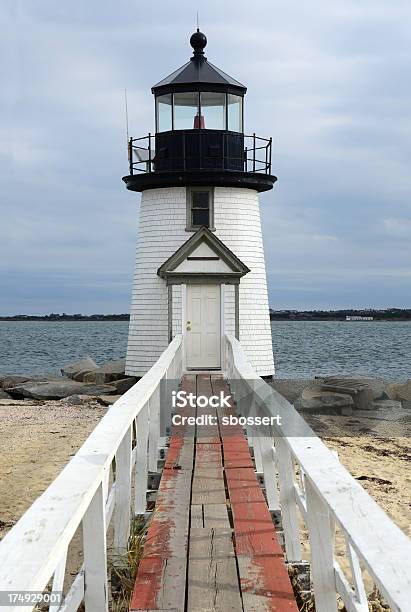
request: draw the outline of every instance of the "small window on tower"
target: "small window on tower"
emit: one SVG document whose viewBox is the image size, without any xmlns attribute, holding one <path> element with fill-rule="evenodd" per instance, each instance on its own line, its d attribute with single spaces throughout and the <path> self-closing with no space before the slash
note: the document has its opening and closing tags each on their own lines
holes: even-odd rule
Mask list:
<svg viewBox="0 0 411 612">
<path fill-rule="evenodd" d="M 193 188 L 187 190 L 187 230 L 196 230 L 203 226 L 210 228 L 212 228 L 213 222 L 213 194 L 212 189 L 204 188 Z"/>
</svg>

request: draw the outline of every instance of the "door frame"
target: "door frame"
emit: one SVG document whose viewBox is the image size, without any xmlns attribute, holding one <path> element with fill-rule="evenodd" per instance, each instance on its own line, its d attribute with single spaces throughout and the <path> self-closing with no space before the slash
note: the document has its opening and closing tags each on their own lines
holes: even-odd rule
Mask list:
<svg viewBox="0 0 411 612">
<path fill-rule="evenodd" d="M 220 287 L 220 368 L 210 368 L 210 371 L 223 371 L 225 366 L 225 353 L 224 349 L 225 345 L 224 341 L 225 335 L 225 284 L 217 282 L 213 283 L 204 282 L 203 285 L 212 284 Z M 193 372 L 197 370 L 194 368 L 187 369 L 186 340 L 187 332 L 186 328 L 187 306 L 187 297 L 188 293 L 187 288 L 188 285 L 200 284 L 198 283 L 181 284 L 181 332 L 183 337 L 182 348 L 182 352 L 183 370 Z M 205 368 L 197 371 L 209 371 Z"/>
</svg>

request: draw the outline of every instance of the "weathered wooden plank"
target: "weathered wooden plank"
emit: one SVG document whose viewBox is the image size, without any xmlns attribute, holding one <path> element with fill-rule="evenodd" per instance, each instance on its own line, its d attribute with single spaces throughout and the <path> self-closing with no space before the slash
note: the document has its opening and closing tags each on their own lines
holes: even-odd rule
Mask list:
<svg viewBox="0 0 411 612">
<path fill-rule="evenodd" d="M 222 469 L 218 467 L 210 467 L 203 468 L 195 466 L 192 488 L 192 505 L 203 504 L 224 504 L 226 500 L 225 488 Z"/>
<path fill-rule="evenodd" d="M 193 612 L 202 612 L 206 610 L 239 612 L 242 606 L 235 557 L 231 537 L 231 533 L 223 530 L 205 529 L 194 529 L 191 534 L 189 560 L 187 593 L 188 597 L 188 611 Z"/>
<path fill-rule="evenodd" d="M 249 468 L 254 469 L 253 462 L 249 450 L 248 445 L 242 446 L 238 449 L 235 445 L 224 445 L 224 465 L 225 469 L 236 468 Z"/>
<path fill-rule="evenodd" d="M 231 527 L 228 515 L 226 504 L 209 504 L 205 505 L 191 505 L 191 529 L 200 528 L 211 528 L 229 530 Z"/>
<path fill-rule="evenodd" d="M 185 588 L 186 559 L 173 557 L 164 558 L 158 557 L 143 558 L 140 562 L 135 586 L 130 605 L 130 610 L 176 610 L 179 612 L 184 612 Z"/>
<path fill-rule="evenodd" d="M 266 503 L 260 486 L 253 469 L 251 468 L 237 468 L 235 469 L 225 469 L 227 483 L 230 499 L 232 503 L 248 502 L 249 503 L 257 503 L 259 502 Z"/>
<path fill-rule="evenodd" d="M 191 528 L 190 533 L 189 563 L 193 560 L 210 560 L 220 558 L 235 557 L 231 529 L 203 528 Z"/>
<path fill-rule="evenodd" d="M 269 555 L 283 557 L 283 553 L 277 537 L 270 513 L 265 502 L 247 502 L 243 503 L 232 503 L 231 507 L 233 519 L 237 554 L 246 556 Z"/>
<path fill-rule="evenodd" d="M 227 510 L 227 504 L 208 504 L 203 506 L 203 512 L 204 528 L 210 528 L 227 529 L 231 528 Z"/>
<path fill-rule="evenodd" d="M 262 556 L 249 557 L 245 556 L 237 556 L 244 612 L 270 611 L 281 612 L 298 612 L 298 608 L 296 604 L 291 584 L 285 564 L 282 558 Z"/>
<path fill-rule="evenodd" d="M 211 467 L 222 467 L 222 457 L 221 444 L 213 444 L 201 443 L 196 445 L 196 465 L 204 468 Z"/>
<path fill-rule="evenodd" d="M 148 530 L 144 553 L 145 557 L 159 556 L 164 558 L 173 556 L 184 557 L 187 552 L 190 493 L 191 477 L 187 471 L 169 470 L 164 470 L 160 483 L 155 510 Z"/>
<path fill-rule="evenodd" d="M 167 452 L 164 469 L 189 470 L 190 472 L 193 468 L 194 444 L 194 437 L 180 437 L 173 436 L 171 439 L 169 448 Z"/>
<path fill-rule="evenodd" d="M 204 526 L 203 509 L 203 505 L 199 504 L 201 505 L 192 505 L 190 508 L 190 519 L 191 529 L 203 528 Z"/>
</svg>

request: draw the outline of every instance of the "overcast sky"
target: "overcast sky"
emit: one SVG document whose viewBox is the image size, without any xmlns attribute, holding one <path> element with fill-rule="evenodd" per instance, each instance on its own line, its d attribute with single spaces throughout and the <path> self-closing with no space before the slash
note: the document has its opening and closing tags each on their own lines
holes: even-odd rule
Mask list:
<svg viewBox="0 0 411 612">
<path fill-rule="evenodd" d="M 61 2 L 42 0 L 3 0 L 0 18 L 0 313 L 128 312 L 137 229 L 139 196 L 126 190 L 120 178 L 127 173 L 123 91 L 127 86 L 131 135 L 139 136 L 153 130 L 153 102 L 150 87 L 182 64 L 190 57 L 189 38 L 195 26 L 197 6 L 200 12 L 200 27 L 208 36 L 207 59 L 248 86 L 246 101 L 246 131 L 274 138 L 274 172 L 279 178 L 273 190 L 261 198 L 270 305 L 274 308 L 411 307 L 411 77 L 411 6 L 408 0 L 313 0 L 309 3 L 293 0 L 228 0 L 139 2 L 135 0 L 96 0 Z"/>
</svg>

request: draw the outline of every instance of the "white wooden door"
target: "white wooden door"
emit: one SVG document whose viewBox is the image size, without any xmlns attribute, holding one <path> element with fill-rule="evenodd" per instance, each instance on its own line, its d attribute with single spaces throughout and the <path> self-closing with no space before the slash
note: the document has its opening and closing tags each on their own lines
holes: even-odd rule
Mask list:
<svg viewBox="0 0 411 612">
<path fill-rule="evenodd" d="M 220 352 L 221 342 L 220 329 L 221 325 L 220 318 L 220 285 L 187 285 L 187 296 L 185 329 L 186 347 L 186 362 L 187 368 L 196 369 L 221 368 Z"/>
</svg>

